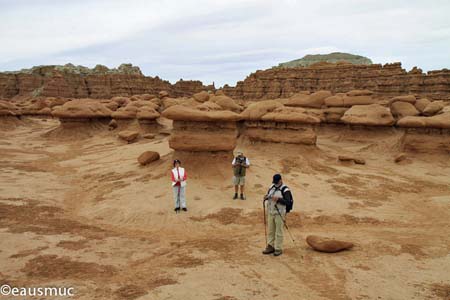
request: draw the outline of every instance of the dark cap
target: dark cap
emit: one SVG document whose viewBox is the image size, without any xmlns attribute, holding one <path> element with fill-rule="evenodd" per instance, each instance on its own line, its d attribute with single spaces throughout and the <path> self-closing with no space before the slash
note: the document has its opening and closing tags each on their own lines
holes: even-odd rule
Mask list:
<svg viewBox="0 0 450 300">
<path fill-rule="evenodd" d="M 277 184 L 282 178 L 280 174 L 276 174 L 273 176 L 273 180 L 272 182 L 273 184 Z"/>
</svg>

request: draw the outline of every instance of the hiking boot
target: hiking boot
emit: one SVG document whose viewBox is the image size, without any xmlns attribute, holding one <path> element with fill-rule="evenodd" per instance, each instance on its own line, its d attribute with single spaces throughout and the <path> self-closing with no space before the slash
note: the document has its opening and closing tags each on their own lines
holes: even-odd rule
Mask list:
<svg viewBox="0 0 450 300">
<path fill-rule="evenodd" d="M 273 254 L 275 255 L 273 256 L 280 256 L 282 254 L 282 250 L 275 250 Z"/>
<path fill-rule="evenodd" d="M 242 193 L 240 196 L 241 201 L 242 200 L 246 200 L 246 198 Z"/>
<path fill-rule="evenodd" d="M 177 207 L 173 210 L 177 213 L 181 210 L 179 209 L 181 208 Z"/>
<path fill-rule="evenodd" d="M 274 253 L 275 251 L 274 247 L 270 245 L 267 245 L 266 249 L 261 253 L 266 255 Z"/>
<path fill-rule="evenodd" d="M 182 210 L 186 212 L 187 212 L 187 208 L 185 207 L 183 207 Z"/>
<path fill-rule="evenodd" d="M 238 195 L 239 194 L 235 193 L 233 199 L 234 200 L 238 199 Z"/>
</svg>

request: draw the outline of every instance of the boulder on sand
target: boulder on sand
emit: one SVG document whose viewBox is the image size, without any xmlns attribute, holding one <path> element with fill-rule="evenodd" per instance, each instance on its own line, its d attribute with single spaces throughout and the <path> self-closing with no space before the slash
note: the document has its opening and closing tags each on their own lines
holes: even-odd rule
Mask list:
<svg viewBox="0 0 450 300">
<path fill-rule="evenodd" d="M 357 125 L 380 126 L 389 126 L 394 125 L 395 121 L 389 109 L 378 104 L 373 104 L 369 105 L 356 105 L 347 110 L 341 120 L 348 124 Z"/>
<path fill-rule="evenodd" d="M 160 159 L 160 156 L 158 152 L 150 151 L 146 151 L 140 155 L 137 159 L 140 165 L 146 165 L 152 162 Z"/>
<path fill-rule="evenodd" d="M 139 134 L 139 132 L 135 131 L 127 130 L 123 130 L 125 131 L 121 131 L 118 133 L 118 137 L 130 143 L 134 141 L 138 138 Z"/>
<path fill-rule="evenodd" d="M 309 235 L 306 239 L 307 244 L 316 251 L 329 253 L 333 253 L 345 250 L 350 249 L 354 246 L 354 244 L 350 242 L 341 241 L 323 237 L 313 235 Z"/>
</svg>

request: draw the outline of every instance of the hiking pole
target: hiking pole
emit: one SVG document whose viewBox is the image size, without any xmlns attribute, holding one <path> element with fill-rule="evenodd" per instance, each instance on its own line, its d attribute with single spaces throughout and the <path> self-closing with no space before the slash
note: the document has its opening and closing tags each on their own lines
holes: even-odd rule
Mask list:
<svg viewBox="0 0 450 300">
<path fill-rule="evenodd" d="M 285 219 L 282 216 L 277 205 L 276 204 L 274 205 L 279 215 L 282 220 L 284 225 L 292 240 L 295 245 L 295 240 L 291 232 L 290 231 Z"/>
<path fill-rule="evenodd" d="M 266 214 L 265 203 L 267 200 L 267 199 L 265 196 L 263 202 L 263 207 L 264 221 L 265 237 L 265 244 L 267 247 L 267 229 Z"/>
</svg>

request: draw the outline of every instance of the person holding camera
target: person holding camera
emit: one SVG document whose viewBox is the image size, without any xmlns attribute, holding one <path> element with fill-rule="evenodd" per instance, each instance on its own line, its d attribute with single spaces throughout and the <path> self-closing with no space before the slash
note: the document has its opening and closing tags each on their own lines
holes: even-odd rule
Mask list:
<svg viewBox="0 0 450 300">
<path fill-rule="evenodd" d="M 245 200 L 244 190 L 245 182 L 246 170 L 249 166 L 250 164 L 249 159 L 245 157 L 242 151 L 237 151 L 237 156 L 233 159 L 232 164 L 234 174 L 233 178 L 233 182 L 235 189 L 235 193 L 233 198 L 234 200 L 238 199 L 239 185 L 240 187 L 240 198 L 241 200 Z"/>
</svg>

